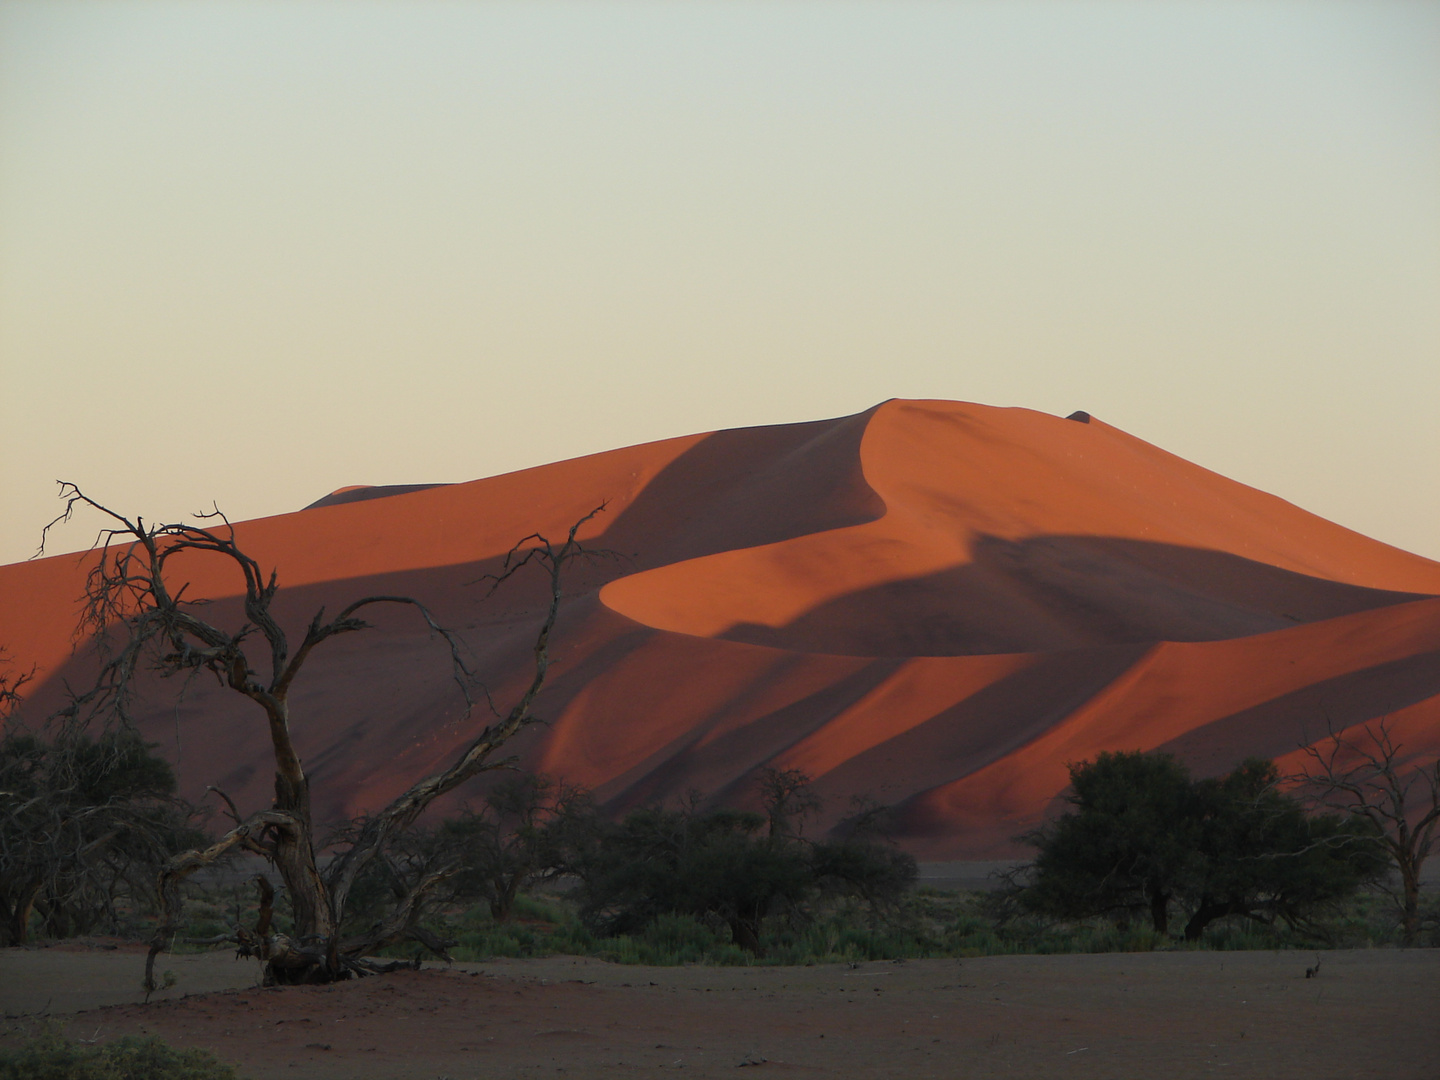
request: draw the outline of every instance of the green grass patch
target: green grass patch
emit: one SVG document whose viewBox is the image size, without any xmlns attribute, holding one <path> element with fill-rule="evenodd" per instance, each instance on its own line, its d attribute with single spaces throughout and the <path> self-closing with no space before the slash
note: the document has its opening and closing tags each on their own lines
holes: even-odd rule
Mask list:
<svg viewBox="0 0 1440 1080">
<path fill-rule="evenodd" d="M 431 929 L 459 943 L 450 951 L 460 961 L 564 955 L 589 956 L 618 963 L 656 965 L 792 965 L 1000 955 L 1123 952 L 1189 949 L 1218 950 L 1382 947 L 1398 944 L 1399 932 L 1392 902 L 1381 894 L 1363 894 L 1302 932 L 1283 926 L 1268 926 L 1241 919 L 1224 919 L 1212 925 L 1198 944 L 1155 933 L 1148 923 L 1120 925 L 1104 920 L 1062 921 L 1018 913 L 995 894 L 952 892 L 924 888 L 913 891 L 896 909 L 876 914 L 855 901 L 843 901 L 767 920 L 761 939 L 763 953 L 758 958 L 733 945 L 727 928 L 687 915 L 658 916 L 639 934 L 605 937 L 586 927 L 563 897 L 520 897 L 512 920 L 497 924 L 483 906 L 436 921 Z M 414 956 L 416 947 L 410 944 L 391 951 L 394 956 Z M 1428 898 L 1432 906 L 1440 906 L 1439 896 Z"/>
</svg>

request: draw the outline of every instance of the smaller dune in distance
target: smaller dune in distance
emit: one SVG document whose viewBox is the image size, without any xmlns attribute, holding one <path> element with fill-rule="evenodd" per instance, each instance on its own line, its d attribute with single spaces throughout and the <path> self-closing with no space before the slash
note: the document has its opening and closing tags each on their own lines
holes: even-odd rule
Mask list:
<svg viewBox="0 0 1440 1080">
<path fill-rule="evenodd" d="M 516 740 L 521 763 L 590 787 L 612 811 L 699 791 L 744 806 L 763 767 L 804 769 L 826 800 L 825 829 L 861 794 L 897 807 L 897 840 L 922 860 L 990 859 L 1016 854 L 1014 836 L 1039 822 L 1067 786 L 1066 765 L 1108 749 L 1168 750 L 1207 776 L 1257 754 L 1297 767 L 1299 748 L 1337 730 L 1387 716 L 1414 761 L 1440 754 L 1440 564 L 1380 543 L 1185 461 L 1081 412 L 1069 418 L 955 402 L 894 400 L 837 420 L 722 431 L 645 444 L 462 484 L 342 489 L 295 513 L 236 524 L 238 541 L 256 559 L 279 567 L 284 615 L 298 628 L 317 607 L 376 592 L 413 594 L 464 635 L 497 700 L 521 685 L 542 597 L 539 582 L 515 582 L 490 599 L 475 583 L 526 533 L 558 534 L 602 501 L 608 505 L 582 535 L 620 555 L 573 576 L 536 725 Z M 481 719 L 464 715 L 443 653 L 422 627 L 393 612 L 377 628 L 316 653 L 291 703 L 321 817 L 360 814 L 449 759 Z M 231 696 L 196 683 L 177 707 L 171 685 L 149 687 L 141 726 L 178 765 L 185 793 L 194 799 L 214 783 L 247 808 L 268 804 L 271 773 L 265 724 Z M 71 650 L 86 562 L 72 555 L 0 567 L 0 642 L 39 676 L 26 714 L 52 709 L 93 667 L 93 656 Z M 192 594 L 218 598 L 212 615 L 240 617 L 236 585 L 216 567 L 186 566 Z"/>
</svg>

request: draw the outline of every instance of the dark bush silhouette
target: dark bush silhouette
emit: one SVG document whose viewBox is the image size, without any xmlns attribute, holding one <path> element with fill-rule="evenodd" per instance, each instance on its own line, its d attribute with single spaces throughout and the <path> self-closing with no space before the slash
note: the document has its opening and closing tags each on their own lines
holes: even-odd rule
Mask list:
<svg viewBox="0 0 1440 1080">
<path fill-rule="evenodd" d="M 1147 913 L 1157 933 L 1167 932 L 1169 911 L 1197 841 L 1195 797 L 1188 772 L 1170 756 L 1135 753 L 1103 753 L 1095 760 L 1070 767 L 1071 791 L 1067 799 L 1075 809 L 1022 839 L 1040 849 L 1034 864 L 1034 883 L 1025 891 L 1024 900 L 1032 909 L 1066 917 L 1117 916 L 1126 919 Z"/>
<path fill-rule="evenodd" d="M 814 886 L 803 847 L 797 843 L 763 835 L 764 816 L 724 810 L 707 813 L 651 808 L 633 812 L 617 825 L 598 828 L 592 844 L 573 863 L 582 880 L 582 918 L 607 934 L 637 933 L 656 916 L 673 913 L 716 917 L 729 927 L 736 945 L 758 954 L 762 919 L 784 904 L 799 902 Z"/>
<path fill-rule="evenodd" d="M 1022 903 L 1031 910 L 1071 918 L 1106 916 L 1123 921 L 1148 913 L 1154 931 L 1167 934 L 1172 905 L 1186 914 L 1185 939 L 1198 940 L 1213 921 L 1230 916 L 1305 929 L 1315 911 L 1349 896 L 1384 870 L 1365 821 L 1333 815 L 1306 815 L 1300 802 L 1278 790 L 1279 775 L 1272 763 L 1253 758 L 1225 778 L 1197 781 L 1169 754 L 1109 753 L 1071 767 L 1072 791 L 1067 797 L 1074 809 L 1024 838 L 1038 849 L 1030 883 L 1021 893 Z"/>
<path fill-rule="evenodd" d="M 1199 781 L 1195 786 L 1199 815 L 1198 846 L 1183 883 L 1182 897 L 1191 916 L 1185 928 L 1186 940 L 1198 940 L 1211 921 L 1230 915 L 1268 923 L 1278 919 L 1294 927 L 1304 927 L 1315 909 L 1349 897 L 1384 871 L 1384 859 L 1370 841 L 1372 831 L 1363 821 L 1331 814 L 1307 816 L 1299 801 L 1278 791 L 1279 774 L 1272 762 L 1251 758 L 1226 778 Z"/>
<path fill-rule="evenodd" d="M 831 839 L 814 845 L 811 858 L 818 885 L 823 893 L 860 897 L 873 911 L 896 904 L 916 881 L 918 868 L 915 858 L 890 843 L 890 830 L 894 817 L 893 808 L 878 803 L 866 796 L 854 796 L 851 801 L 851 812 L 831 830 Z"/>
<path fill-rule="evenodd" d="M 0 945 L 24 943 L 32 913 L 38 911 L 50 937 L 67 937 L 117 925 L 119 900 L 152 909 L 157 905 L 156 876 L 173 855 L 205 839 L 193 823 L 193 810 L 175 797 L 176 780 L 169 764 L 157 757 L 132 729 L 118 728 L 94 739 L 63 726 L 51 739 L 14 727 L 0 738 Z"/>
<path fill-rule="evenodd" d="M 591 811 L 588 793 L 540 774 L 520 773 L 505 778 L 489 791 L 480 810 L 443 823 L 438 830 L 439 843 L 456 852 L 457 873 L 448 886 L 457 899 L 485 901 L 497 923 L 509 920 L 518 894 L 534 881 L 553 876 L 563 868 L 564 836 L 572 818 Z"/>
<path fill-rule="evenodd" d="M 441 908 L 486 903 L 495 922 L 509 921 L 517 897 L 528 885 L 561 872 L 564 866 L 564 835 L 573 817 L 593 812 L 587 793 L 539 774 L 519 773 L 505 777 L 488 792 L 479 810 L 468 810 L 433 827 L 413 827 L 395 837 L 386 859 L 373 861 L 358 877 L 351 891 L 344 934 L 358 934 L 429 877 L 438 879 L 428 892 L 425 905 L 417 910 L 416 936 L 426 933 L 418 924 L 418 919 Z M 431 947 L 443 952 L 444 943 L 436 940 Z"/>
<path fill-rule="evenodd" d="M 635 811 L 614 825 L 597 818 L 571 823 L 569 868 L 580 878 L 581 915 L 587 923 L 606 934 L 638 933 L 660 915 L 679 914 L 717 920 L 729 928 L 734 944 L 759 956 L 762 925 L 769 916 L 794 911 L 823 891 L 854 893 L 877 905 L 901 894 L 916 877 L 915 860 L 870 836 L 859 833 L 830 842 L 812 843 L 802 838 L 803 820 L 821 806 L 803 772 L 767 770 L 760 778 L 763 814 L 723 809 L 701 812 L 693 796 L 689 805 L 676 810 L 648 808 Z"/>
</svg>

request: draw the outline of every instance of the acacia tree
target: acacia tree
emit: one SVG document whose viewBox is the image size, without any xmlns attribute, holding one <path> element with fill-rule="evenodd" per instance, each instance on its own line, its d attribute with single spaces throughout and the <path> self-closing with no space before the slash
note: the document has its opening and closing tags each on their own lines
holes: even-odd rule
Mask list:
<svg viewBox="0 0 1440 1080">
<path fill-rule="evenodd" d="M 469 808 L 431 828 L 416 827 L 400 837 L 355 880 L 347 914 L 353 926 L 367 925 L 382 915 L 386 905 L 407 892 L 413 883 L 441 867 L 451 875 L 429 896 L 429 908 L 486 902 L 496 923 L 509 921 L 521 891 L 536 881 L 553 877 L 563 870 L 566 835 L 577 821 L 587 828 L 595 811 L 588 792 L 540 774 L 518 772 L 499 781 L 486 793 L 478 810 Z M 363 827 L 363 820 L 348 827 Z"/>
<path fill-rule="evenodd" d="M 411 882 L 386 915 L 362 932 L 342 939 L 341 926 L 356 877 L 394 842 L 432 802 L 490 767 L 493 753 L 533 719 L 531 708 L 548 674 L 550 640 L 562 598 L 562 577 L 570 564 L 602 555 L 577 541 L 577 533 L 604 505 L 577 521 L 558 544 L 537 533 L 521 539 L 506 557 L 498 574 L 486 576 L 492 591 L 522 568 L 535 564 L 548 576 L 549 603 L 533 648 L 534 676 L 508 712 L 497 711 L 486 692 L 493 717 L 445 770 L 419 780 L 384 807 L 356 823 L 323 868 L 317 854 L 309 780 L 292 739 L 290 691 L 314 650 L 337 637 L 371 628 L 360 613 L 381 605 L 406 607 L 448 644 L 457 682 L 469 708 L 472 674 L 464 664 L 458 638 L 439 624 L 423 603 L 409 596 L 375 595 L 358 598 L 329 620 L 318 610 L 295 647 L 271 610 L 279 587 L 277 570 L 266 571 L 237 544 L 234 527 L 219 512 L 199 517 L 201 524 L 151 523 L 126 517 L 89 498 L 74 484 L 62 483 L 65 510 L 47 529 L 66 520 L 81 506 L 96 510 L 110 522 L 101 532 L 86 583 L 81 628 L 96 643 L 102 662 L 95 686 L 71 704 L 71 717 L 129 726 L 138 672 L 147 664 L 163 675 L 213 674 L 218 683 L 251 701 L 267 725 L 276 769 L 273 805 L 244 816 L 222 792 L 234 827 L 209 846 L 183 852 L 169 861 L 158 881 L 163 913 L 147 957 L 146 988 L 153 989 L 153 960 L 181 926 L 181 882 L 192 873 L 239 849 L 263 856 L 285 881 L 294 922 L 294 936 L 272 932 L 263 902 L 261 931 L 252 936 L 271 982 L 321 982 L 367 972 L 366 953 L 409 936 L 425 940 L 415 925 L 427 896 L 455 870 L 442 864 Z M 172 563 L 180 556 L 215 558 L 239 571 L 244 580 L 244 621 L 233 630 L 201 617 L 204 602 L 173 581 Z"/>
<path fill-rule="evenodd" d="M 761 933 L 766 919 L 782 911 L 799 912 L 806 901 L 820 893 L 858 895 L 875 907 L 894 901 L 915 881 L 915 859 L 878 841 L 873 832 L 856 830 L 835 841 L 814 843 L 803 838 L 803 820 L 823 806 L 801 770 L 765 769 L 758 778 L 763 814 L 725 809 L 699 810 L 701 796 L 694 791 L 676 811 L 651 806 L 633 811 L 618 823 L 606 823 L 592 812 L 588 820 L 572 822 L 567 869 L 580 878 L 581 917 L 606 933 L 639 932 L 656 917 L 676 912 L 727 925 L 735 945 L 758 956 L 762 954 Z"/>
<path fill-rule="evenodd" d="M 153 755 L 132 729 L 109 730 L 96 741 L 75 725 L 63 723 L 42 735 L 15 723 L 0 733 L 0 946 L 23 944 L 27 938 L 32 912 L 40 911 L 48 934 L 61 938 L 87 932 L 102 922 L 117 923 L 117 901 L 122 895 L 146 905 L 154 901 L 155 874 L 171 855 L 203 837 L 192 825 L 193 809 L 174 796 L 175 778 L 167 762 Z M 0 672 L 0 721 L 5 721 L 21 702 L 23 688 L 34 679 L 34 667 L 23 673 Z M 0 648 L 0 665 L 7 663 L 6 651 Z"/>
<path fill-rule="evenodd" d="M 0 737 L 0 946 L 24 943 L 33 911 L 40 911 L 48 935 L 66 938 L 118 920 L 117 901 L 122 897 L 149 906 L 157 873 L 172 855 L 204 838 L 191 824 L 192 809 L 174 797 L 175 779 L 169 764 L 154 755 L 132 730 L 114 729 L 93 740 L 83 732 L 64 727 L 48 739 L 15 726 Z"/>
<path fill-rule="evenodd" d="M 798 839 L 802 838 L 805 819 L 820 810 L 823 804 L 820 798 L 811 787 L 811 778 L 801 770 L 766 768 L 759 773 L 757 783 L 767 823 L 769 837 L 773 839 Z"/>
<path fill-rule="evenodd" d="M 518 894 L 531 883 L 556 874 L 563 865 L 563 836 L 574 817 L 591 813 L 592 803 L 588 792 L 540 774 L 519 773 L 500 782 L 486 794 L 482 809 L 442 823 L 435 832 L 440 843 L 456 852 L 455 861 L 462 867 L 450 885 L 458 898 L 479 898 L 487 902 L 496 923 L 510 920 Z"/>
<path fill-rule="evenodd" d="M 1190 915 L 1183 934 L 1188 941 L 1199 941 L 1207 926 L 1218 919 L 1237 915 L 1269 926 L 1278 921 L 1315 932 L 1312 914 L 1348 897 L 1384 873 L 1384 860 L 1370 842 L 1371 828 L 1351 815 L 1307 814 L 1300 800 L 1280 790 L 1280 774 L 1273 762 L 1251 758 L 1226 777 L 1201 780 L 1194 784 L 1198 817 L 1194 857 L 1183 878 L 1181 893 Z"/>
<path fill-rule="evenodd" d="M 1383 850 L 1399 876 L 1399 888 L 1390 890 L 1400 911 L 1403 944 L 1415 945 L 1420 929 L 1419 897 L 1421 870 L 1433 847 L 1440 818 L 1440 758 L 1426 766 L 1404 767 L 1403 744 L 1395 741 L 1388 718 L 1383 718 L 1349 737 L 1332 729 L 1328 738 L 1318 745 L 1303 747 L 1309 761 L 1298 779 L 1305 784 L 1317 804 L 1364 819 L 1372 829 L 1372 842 Z"/>
<path fill-rule="evenodd" d="M 681 809 L 641 808 L 611 826 L 596 819 L 588 846 L 573 855 L 570 868 L 580 879 L 581 918 L 604 933 L 639 933 L 654 918 L 671 912 L 718 920 L 730 928 L 734 944 L 758 956 L 761 952 L 760 932 L 764 918 L 781 908 L 801 902 L 815 887 L 803 843 L 764 834 L 766 819 L 762 814 L 722 809 L 699 813 L 693 800 Z"/>
<path fill-rule="evenodd" d="M 1155 933 L 1168 934 L 1170 907 L 1176 904 L 1187 913 L 1186 940 L 1199 940 L 1208 925 L 1221 918 L 1236 916 L 1271 925 L 1278 920 L 1302 929 L 1311 924 L 1311 914 L 1351 894 L 1381 871 L 1365 823 L 1332 814 L 1306 815 L 1298 800 L 1278 790 L 1279 775 L 1272 762 L 1251 758 L 1226 777 L 1194 781 L 1185 767 L 1169 754 L 1133 752 L 1103 752 L 1093 761 L 1070 765 L 1072 790 L 1067 799 L 1075 809 L 1022 838 L 1039 849 L 1030 871 L 1034 878 L 1019 897 L 1032 910 L 1065 917 L 1118 916 L 1126 920 L 1148 910 Z"/>
<path fill-rule="evenodd" d="M 1170 755 L 1104 751 L 1094 760 L 1069 765 L 1071 788 L 1065 799 L 1075 808 L 1020 839 L 1039 849 L 1033 866 L 1034 882 L 1021 895 L 1027 906 L 1061 916 L 1119 915 L 1125 918 L 1147 913 L 1157 934 L 1168 932 L 1169 911 L 1197 844 L 1195 796 L 1188 771 Z"/>
</svg>

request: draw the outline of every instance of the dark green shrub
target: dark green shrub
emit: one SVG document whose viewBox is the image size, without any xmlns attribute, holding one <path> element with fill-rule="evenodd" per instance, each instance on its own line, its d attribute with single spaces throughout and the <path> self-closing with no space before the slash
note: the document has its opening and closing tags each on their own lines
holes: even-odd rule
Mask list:
<svg viewBox="0 0 1440 1080">
<path fill-rule="evenodd" d="M 52 1026 L 29 1042 L 12 1051 L 0 1051 L 0 1080 L 236 1080 L 237 1075 L 231 1066 L 221 1063 L 208 1053 L 197 1049 L 176 1050 L 158 1038 L 127 1036 L 100 1046 L 83 1045 L 68 1040 Z"/>
<path fill-rule="evenodd" d="M 1365 822 L 1331 815 L 1307 815 L 1298 801 L 1280 791 L 1274 763 L 1253 758 L 1225 778 L 1196 781 L 1171 755 L 1109 752 L 1071 767 L 1071 811 L 1024 838 L 1038 849 L 1030 882 L 1018 891 L 1021 906 L 1032 912 L 1073 920 L 1101 917 L 1113 918 L 1123 932 L 1133 919 L 1148 917 L 1155 935 L 1167 935 L 1171 908 L 1178 906 L 1186 915 L 1185 939 L 1196 942 L 1214 921 L 1237 916 L 1265 926 L 1281 923 L 1292 929 L 1313 927 L 1315 916 L 1348 899 L 1384 872 L 1384 860 L 1367 835 Z"/>
<path fill-rule="evenodd" d="M 717 918 L 730 928 L 734 943 L 752 953 L 759 953 L 761 924 L 770 913 L 803 900 L 815 887 L 808 845 L 760 832 L 767 820 L 759 814 L 722 810 L 705 813 L 650 808 L 633 812 L 617 825 L 598 829 L 592 844 L 578 857 L 575 868 L 581 878 L 582 916 L 588 924 L 607 934 L 637 934 L 659 916 L 675 914 Z"/>
<path fill-rule="evenodd" d="M 913 856 L 896 848 L 870 840 L 855 838 L 815 844 L 810 852 L 811 868 L 817 883 L 827 894 L 856 896 L 864 900 L 872 909 L 894 905 L 909 891 L 918 876 L 918 866 Z"/>
<path fill-rule="evenodd" d="M 203 840 L 203 834 L 193 827 L 193 810 L 175 797 L 174 771 L 132 730 L 121 728 L 92 739 L 81 731 L 62 729 L 49 741 L 15 726 L 0 736 L 0 946 L 25 943 L 33 913 L 38 913 L 45 932 L 51 937 L 69 937 L 103 928 L 113 932 L 119 928 L 119 906 L 154 907 L 157 871 L 171 855 Z"/>
<path fill-rule="evenodd" d="M 1313 913 L 1354 895 L 1362 886 L 1379 878 L 1387 867 L 1383 852 L 1371 839 L 1371 827 L 1362 819 L 1345 819 L 1336 814 L 1306 815 L 1298 801 L 1278 791 L 1279 772 L 1270 761 L 1250 759 L 1226 778 L 1196 782 L 1195 790 L 1199 805 L 1198 843 L 1182 886 L 1190 917 L 1184 938 L 1196 942 L 1210 923 L 1230 915 L 1265 923 L 1279 920 L 1294 928 L 1309 924 Z"/>
<path fill-rule="evenodd" d="M 865 803 L 837 829 L 835 839 L 817 843 L 803 837 L 805 819 L 822 806 L 801 770 L 762 770 L 758 785 L 763 814 L 729 809 L 699 810 L 697 794 L 681 809 L 644 808 L 631 813 L 618 823 L 604 822 L 592 808 L 569 818 L 561 847 L 567 852 L 566 868 L 579 879 L 580 917 L 597 932 L 612 936 L 650 935 L 663 917 L 686 916 L 712 928 L 729 928 L 732 944 L 757 957 L 766 952 L 767 921 L 785 915 L 793 927 L 813 918 L 816 903 L 846 897 L 863 899 L 873 920 L 882 908 L 893 907 L 913 883 L 917 870 L 914 858 L 882 841 L 886 807 Z M 714 948 L 692 943 L 683 947 L 710 955 Z"/>
<path fill-rule="evenodd" d="M 344 933 L 356 936 L 385 917 L 397 901 L 429 877 L 440 877 L 418 914 L 422 920 L 439 910 L 484 901 L 498 924 L 511 920 L 524 888 L 553 877 L 563 865 L 564 836 L 575 818 L 593 818 L 594 812 L 587 793 L 539 774 L 522 773 L 502 779 L 489 790 L 478 810 L 467 808 L 459 815 L 430 826 L 415 826 L 394 835 L 387 859 L 370 861 L 359 873 L 348 895 Z M 354 826 L 331 837 L 331 842 L 349 840 L 358 834 Z"/>
<path fill-rule="evenodd" d="M 1072 790 L 1068 800 L 1075 809 L 1024 838 L 1039 849 L 1034 866 L 1034 881 L 1024 893 L 1026 905 L 1033 910 L 1062 917 L 1117 916 L 1125 920 L 1148 915 L 1157 934 L 1167 932 L 1169 908 L 1196 843 L 1197 804 L 1188 771 L 1168 754 L 1102 753 L 1095 761 L 1071 766 Z"/>
</svg>

